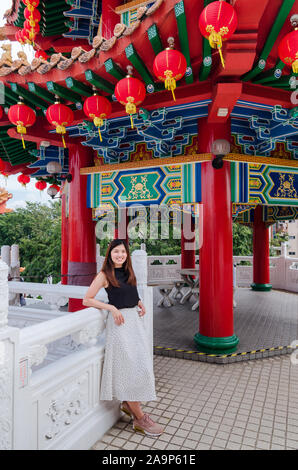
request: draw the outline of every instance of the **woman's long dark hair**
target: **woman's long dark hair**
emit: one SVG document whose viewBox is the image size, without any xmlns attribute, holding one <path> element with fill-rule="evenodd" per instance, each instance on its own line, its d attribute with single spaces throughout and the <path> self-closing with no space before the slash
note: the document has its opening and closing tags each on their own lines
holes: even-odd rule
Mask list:
<svg viewBox="0 0 298 470">
<path fill-rule="evenodd" d="M 129 251 L 129 247 L 126 240 L 119 239 L 115 239 L 111 241 L 108 247 L 104 262 L 101 271 L 104 272 L 109 283 L 110 284 L 115 287 L 120 287 L 119 283 L 115 276 L 114 264 L 111 258 L 111 252 L 113 248 L 120 245 L 124 245 L 127 254 L 127 258 L 123 264 L 124 269 L 129 275 L 127 283 L 132 285 L 136 285 L 136 278 L 132 266 L 131 257 Z"/>
</svg>

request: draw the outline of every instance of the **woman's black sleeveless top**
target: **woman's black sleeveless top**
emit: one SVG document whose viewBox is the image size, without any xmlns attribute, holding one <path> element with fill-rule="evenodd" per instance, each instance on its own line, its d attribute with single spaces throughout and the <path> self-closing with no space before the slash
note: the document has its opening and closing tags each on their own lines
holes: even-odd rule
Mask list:
<svg viewBox="0 0 298 470">
<path fill-rule="evenodd" d="M 140 300 L 136 286 L 133 286 L 127 283 L 129 273 L 125 271 L 124 266 L 119 268 L 115 268 L 115 278 L 119 281 L 120 287 L 115 287 L 110 284 L 105 290 L 106 290 L 109 300 L 109 304 L 114 305 L 117 309 L 126 308 L 131 308 L 137 306 L 139 300 Z"/>
</svg>

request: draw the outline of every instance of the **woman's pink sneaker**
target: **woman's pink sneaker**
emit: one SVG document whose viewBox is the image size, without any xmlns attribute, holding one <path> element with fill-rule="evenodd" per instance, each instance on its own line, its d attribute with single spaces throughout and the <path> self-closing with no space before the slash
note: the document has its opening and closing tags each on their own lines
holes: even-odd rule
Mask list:
<svg viewBox="0 0 298 470">
<path fill-rule="evenodd" d="M 156 437 L 162 434 L 164 430 L 162 426 L 152 420 L 148 414 L 144 414 L 142 418 L 138 419 L 134 418 L 133 423 L 133 429 L 141 433 L 149 436 Z"/>
<path fill-rule="evenodd" d="M 129 416 L 129 417 L 134 418 L 134 415 L 130 407 L 126 401 L 125 402 L 124 400 L 120 406 L 121 411 L 122 411 Z"/>
</svg>

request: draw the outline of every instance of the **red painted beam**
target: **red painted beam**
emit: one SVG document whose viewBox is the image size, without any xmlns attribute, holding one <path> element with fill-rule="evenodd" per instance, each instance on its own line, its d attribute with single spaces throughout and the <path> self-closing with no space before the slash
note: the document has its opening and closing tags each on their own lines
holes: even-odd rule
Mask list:
<svg viewBox="0 0 298 470">
<path fill-rule="evenodd" d="M 48 141 L 52 145 L 60 147 L 63 147 L 63 143 L 62 140 L 61 135 L 57 134 L 51 134 L 47 132 L 41 123 L 35 125 L 31 128 L 27 128 L 27 134 L 23 136 L 25 141 L 29 141 L 34 142 L 38 144 L 42 141 Z M 76 145 L 80 143 L 82 139 L 68 137 L 67 134 L 64 137 L 67 148 L 71 145 Z M 16 127 L 12 127 L 14 128 L 9 129 L 7 133 L 12 138 L 21 140 L 21 135 L 17 133 Z"/>
<path fill-rule="evenodd" d="M 218 67 L 215 74 L 219 77 L 225 77 L 227 76 L 236 78 L 241 76 L 251 70 L 255 60 L 261 22 L 266 8 L 270 0 L 249 0 L 238 0 L 233 4 L 238 18 L 238 24 L 236 32 L 233 35 L 224 45 L 224 53 L 225 67 L 224 69 L 219 61 L 218 63 Z"/>
<path fill-rule="evenodd" d="M 213 99 L 209 109 L 208 123 L 222 123 L 226 122 L 229 117 L 241 94 L 242 88 L 242 83 L 219 83 L 214 87 Z"/>
<path fill-rule="evenodd" d="M 275 89 L 271 87 L 266 87 L 262 85 L 248 83 L 244 81 L 240 99 L 258 103 L 271 106 L 280 105 L 286 108 L 291 108 L 294 106 L 291 101 L 291 96 L 292 92 L 287 90 Z"/>
</svg>

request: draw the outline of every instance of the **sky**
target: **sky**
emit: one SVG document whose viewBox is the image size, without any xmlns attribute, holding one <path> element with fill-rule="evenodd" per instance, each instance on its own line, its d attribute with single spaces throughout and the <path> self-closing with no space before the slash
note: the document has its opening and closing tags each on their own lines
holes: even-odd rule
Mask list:
<svg viewBox="0 0 298 470">
<path fill-rule="evenodd" d="M 0 174 L 0 187 L 3 187 L 14 196 L 7 202 L 6 207 L 13 209 L 26 206 L 26 201 L 34 201 L 49 205 L 51 198 L 47 195 L 46 190 L 41 193 L 35 187 L 36 180 L 32 177 L 29 184 L 25 188 L 16 180 L 20 173 L 18 174 L 9 176 L 7 179 Z M 20 43 L 14 42 L 12 45 L 12 53 L 13 59 L 17 59 L 17 52 L 20 50 L 24 50 L 30 62 L 34 55 L 32 47 L 28 45 L 21 47 Z M 5 20 L 3 20 L 3 16 L 6 10 L 10 8 L 12 4 L 12 0 L 1 0 L 0 5 L 0 26 L 5 25 Z M 0 54 L 2 54 L 1 45 L 6 43 L 9 41 L 0 41 Z"/>
</svg>

